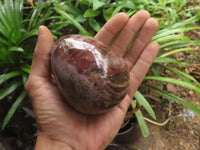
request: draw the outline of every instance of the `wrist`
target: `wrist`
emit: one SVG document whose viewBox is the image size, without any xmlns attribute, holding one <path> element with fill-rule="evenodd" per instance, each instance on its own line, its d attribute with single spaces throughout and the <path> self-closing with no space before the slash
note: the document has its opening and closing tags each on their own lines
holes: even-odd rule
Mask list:
<svg viewBox="0 0 200 150">
<path fill-rule="evenodd" d="M 35 150 L 74 150 L 71 146 L 65 143 L 49 138 L 40 134 L 38 134 L 36 143 L 35 148 Z"/>
</svg>

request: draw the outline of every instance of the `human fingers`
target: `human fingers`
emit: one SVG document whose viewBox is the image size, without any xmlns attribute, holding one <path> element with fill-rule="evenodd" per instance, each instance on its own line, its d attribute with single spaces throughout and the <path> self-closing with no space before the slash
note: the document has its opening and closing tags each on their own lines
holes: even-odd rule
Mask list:
<svg viewBox="0 0 200 150">
<path fill-rule="evenodd" d="M 147 20 L 141 29 L 137 37 L 134 41 L 130 49 L 126 54 L 124 57 L 124 58 L 127 63 L 129 71 L 133 66 L 134 66 L 138 59 L 140 55 L 143 51 L 146 46 L 148 45 L 156 31 L 158 26 L 158 23 L 156 19 L 151 18 Z"/>
<path fill-rule="evenodd" d="M 130 72 L 130 83 L 128 91 L 128 93 L 120 104 L 116 107 L 119 111 L 117 117 L 119 120 L 122 116 L 123 119 L 127 111 L 129 106 L 130 106 L 131 101 L 134 95 L 134 94 L 138 88 L 146 74 L 150 67 L 158 52 L 159 46 L 156 42 L 150 42 L 146 47 L 142 53 L 140 57 L 135 65 Z M 117 112 L 114 113 L 117 114 Z"/>
<path fill-rule="evenodd" d="M 95 38 L 103 42 L 104 43 L 109 45 L 112 40 L 120 31 L 127 22 L 128 20 L 128 16 L 124 13 L 118 13 L 118 14 L 111 18 L 101 29 L 96 35 Z"/>
<path fill-rule="evenodd" d="M 40 26 L 39 28 L 38 35 L 38 39 L 36 47 L 34 52 L 33 59 L 31 67 L 30 75 L 32 76 L 36 76 L 40 77 L 45 78 L 50 76 L 50 66 L 51 52 L 53 45 L 53 38 L 51 33 L 48 29 L 48 28 L 44 26 Z"/>
<path fill-rule="evenodd" d="M 122 112 L 125 114 L 127 110 L 130 105 L 132 99 L 134 95 L 134 94 L 138 88 L 150 67 L 158 52 L 159 46 L 156 42 L 153 42 L 149 43 L 142 53 L 140 57 L 135 65 L 132 69 L 129 74 L 130 74 L 130 83 L 128 93 L 122 102 L 118 105 L 117 106 L 121 111 Z"/>
<path fill-rule="evenodd" d="M 157 42 L 150 42 L 145 48 L 144 50 L 140 56 L 137 60 L 134 66 L 130 71 L 130 84 L 128 94 L 130 98 L 132 98 L 134 94 L 143 80 L 150 67 L 158 52 L 159 48 L 159 46 Z"/>
<path fill-rule="evenodd" d="M 150 16 L 150 15 L 147 11 L 143 10 L 141 10 L 132 16 L 127 23 L 120 32 L 114 41 L 111 46 L 113 50 L 121 56 L 124 56 L 133 39 L 137 33 L 141 28 L 145 22 Z"/>
</svg>

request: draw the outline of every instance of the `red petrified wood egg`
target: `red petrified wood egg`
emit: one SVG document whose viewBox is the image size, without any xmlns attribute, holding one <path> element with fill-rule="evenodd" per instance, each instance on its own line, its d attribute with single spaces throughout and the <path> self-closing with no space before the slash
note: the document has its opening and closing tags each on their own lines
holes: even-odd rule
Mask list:
<svg viewBox="0 0 200 150">
<path fill-rule="evenodd" d="M 56 42 L 54 48 L 52 52 L 51 63 L 53 72 L 59 89 L 66 101 L 76 110 L 85 114 L 98 114 L 106 111 L 113 107 L 121 102 L 127 93 L 129 85 L 129 75 L 126 64 L 122 58 L 112 51 L 110 49 L 108 46 L 93 38 L 87 36 L 79 35 L 69 35 L 61 38 Z"/>
</svg>

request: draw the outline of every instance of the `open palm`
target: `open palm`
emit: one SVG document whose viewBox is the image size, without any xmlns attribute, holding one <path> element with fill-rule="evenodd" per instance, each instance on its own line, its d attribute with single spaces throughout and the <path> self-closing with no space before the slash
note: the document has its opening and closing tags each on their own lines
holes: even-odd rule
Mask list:
<svg viewBox="0 0 200 150">
<path fill-rule="evenodd" d="M 97 34 L 95 38 L 107 44 L 108 44 L 114 39 L 111 45 L 112 50 L 122 57 L 123 57 L 127 64 L 130 75 L 130 85 L 128 93 L 122 102 L 106 113 L 98 115 L 85 115 L 76 111 L 65 102 L 60 94 L 56 85 L 50 80 L 51 72 L 51 67 L 50 63 L 52 46 L 53 46 L 53 39 L 51 33 L 46 27 L 42 26 L 39 29 L 39 34 L 37 46 L 36 46 L 30 74 L 26 87 L 27 90 L 32 103 L 35 114 L 38 127 L 38 134 L 36 148 L 41 150 L 46 149 L 60 149 L 58 150 L 71 149 L 94 150 L 103 149 L 111 142 L 116 135 L 122 123 L 133 96 L 143 79 L 154 59 L 158 51 L 158 44 L 155 42 L 150 42 L 152 37 L 156 31 L 158 24 L 156 20 L 151 18 L 148 12 L 144 11 L 140 11 L 130 18 L 124 13 L 119 13 L 107 22 Z M 137 34 L 137 37 L 134 41 L 129 51 L 126 51 Z"/>
</svg>

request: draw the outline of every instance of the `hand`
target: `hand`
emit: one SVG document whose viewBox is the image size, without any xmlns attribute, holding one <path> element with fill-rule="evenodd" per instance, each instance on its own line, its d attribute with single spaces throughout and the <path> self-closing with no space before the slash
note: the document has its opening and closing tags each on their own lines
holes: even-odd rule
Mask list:
<svg viewBox="0 0 200 150">
<path fill-rule="evenodd" d="M 124 58 L 128 66 L 128 69 L 130 73 L 130 85 L 128 93 L 122 102 L 108 112 L 100 115 L 91 116 L 82 114 L 76 111 L 68 105 L 60 94 L 56 85 L 50 80 L 51 72 L 51 68 L 50 64 L 51 52 L 53 45 L 53 39 L 51 33 L 44 25 L 39 28 L 39 35 L 37 44 L 35 50 L 30 75 L 26 85 L 27 91 L 31 100 L 36 118 L 38 130 L 38 135 L 35 149 L 46 150 L 44 149 L 65 150 L 71 149 L 76 150 L 96 150 L 103 149 L 111 142 L 118 132 L 134 94 L 139 86 L 153 61 L 157 54 L 159 45 L 155 42 L 151 42 L 151 39 L 157 29 L 158 24 L 156 20 L 150 17 L 149 13 L 145 11 L 140 11 L 130 18 L 124 13 L 119 13 L 107 22 L 101 30 L 97 34 L 95 38 L 107 44 L 108 44 L 115 38 L 111 46 L 114 51 Z M 129 45 L 137 33 L 137 37 L 134 41 L 129 51 L 127 52 Z"/>
</svg>

